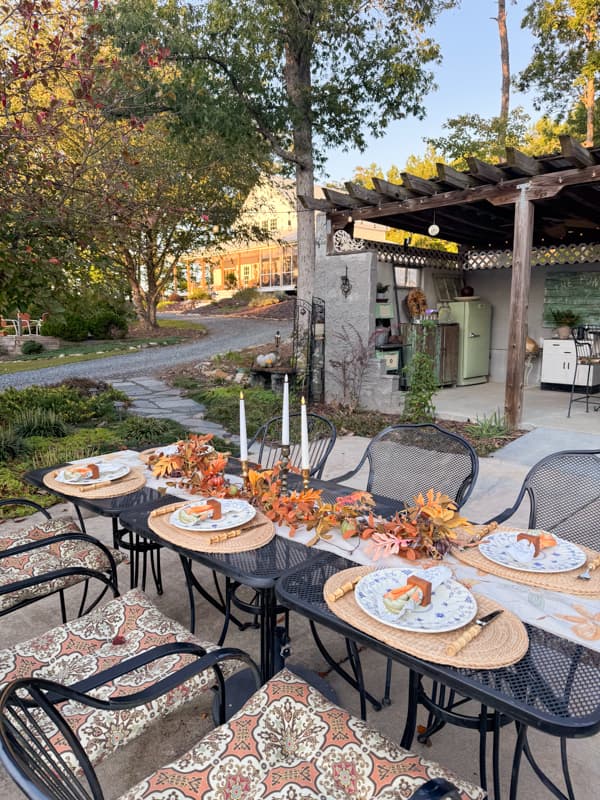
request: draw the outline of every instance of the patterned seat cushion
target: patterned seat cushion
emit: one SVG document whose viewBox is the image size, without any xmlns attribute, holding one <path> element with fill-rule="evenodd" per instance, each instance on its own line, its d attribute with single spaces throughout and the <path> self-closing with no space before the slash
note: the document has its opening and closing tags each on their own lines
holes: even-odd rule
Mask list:
<svg viewBox="0 0 600 800">
<path fill-rule="evenodd" d="M 216 645 L 201 641 L 178 623 L 162 614 L 140 590 L 133 590 L 81 618 L 55 628 L 40 636 L 0 652 L 0 688 L 9 681 L 28 676 L 43 677 L 68 686 L 159 645 L 174 642 L 193 642 L 209 650 L 216 650 Z M 208 670 L 144 706 L 109 712 L 69 702 L 61 706 L 61 712 L 76 733 L 92 762 L 96 764 L 120 746 L 137 736 L 153 721 L 178 708 L 215 683 L 213 670 Z M 104 700 L 133 693 L 153 684 L 195 659 L 191 656 L 175 654 L 161 659 L 102 686 L 91 693 Z M 55 728 L 46 731 L 60 750 L 65 750 L 66 744 Z M 229 675 L 236 667 L 236 662 L 226 662 L 221 669 Z"/>
<path fill-rule="evenodd" d="M 0 586 L 5 586 L 11 583 L 31 577 L 37 576 L 66 567 L 81 566 L 97 571 L 108 572 L 109 562 L 102 550 L 83 540 L 72 540 L 52 543 L 30 551 L 0 559 Z M 5 553 L 9 549 L 33 542 L 46 540 L 58 535 L 72 533 L 81 533 L 80 529 L 73 521 L 65 519 L 53 519 L 34 526 L 10 532 L 0 536 L 0 553 Z M 0 612 L 6 611 L 24 601 L 45 596 L 82 581 L 83 577 L 79 575 L 73 575 L 52 580 L 0 596 Z M 125 560 L 125 556 L 119 551 L 109 548 L 117 565 Z"/>
<path fill-rule="evenodd" d="M 181 758 L 154 773 L 122 796 L 120 800 L 232 800 L 236 798 L 267 800 L 395 800 L 409 797 L 423 783 L 435 777 L 445 777 L 459 787 L 462 800 L 482 800 L 486 795 L 482 789 L 459 779 L 447 770 L 405 750 L 344 710 L 334 705 L 300 678 L 285 669 L 260 689 L 228 723 L 213 730 Z"/>
</svg>

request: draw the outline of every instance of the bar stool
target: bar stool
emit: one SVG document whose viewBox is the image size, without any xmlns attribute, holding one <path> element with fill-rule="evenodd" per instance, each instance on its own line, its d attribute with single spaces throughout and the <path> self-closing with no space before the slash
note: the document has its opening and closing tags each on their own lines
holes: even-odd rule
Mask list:
<svg viewBox="0 0 600 800">
<path fill-rule="evenodd" d="M 567 417 L 570 417 L 572 404 L 585 401 L 586 413 L 589 412 L 589 406 L 590 398 L 598 400 L 598 405 L 594 405 L 594 412 L 600 408 L 600 395 L 590 390 L 595 385 L 592 381 L 593 368 L 600 365 L 600 328 L 587 326 L 581 327 L 572 328 L 571 334 L 574 342 L 576 359 Z M 575 396 L 575 385 L 585 385 L 585 392 L 579 396 Z M 585 380 L 581 382 L 581 376 L 585 376 Z"/>
</svg>

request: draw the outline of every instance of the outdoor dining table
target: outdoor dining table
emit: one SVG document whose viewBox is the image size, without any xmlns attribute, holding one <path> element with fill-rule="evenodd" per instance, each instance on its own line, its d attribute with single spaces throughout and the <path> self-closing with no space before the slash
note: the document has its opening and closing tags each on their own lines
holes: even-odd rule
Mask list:
<svg viewBox="0 0 600 800">
<path fill-rule="evenodd" d="M 252 606 L 260 627 L 260 665 L 264 681 L 278 670 L 286 653 L 276 621 L 283 608 L 295 611 L 312 622 L 342 634 L 354 647 L 349 661 L 355 673 L 345 676 L 376 708 L 380 705 L 365 689 L 356 652 L 357 645 L 365 645 L 410 669 L 408 710 L 401 744 L 408 747 L 414 737 L 418 704 L 430 707 L 430 700 L 420 681 L 425 676 L 493 710 L 491 718 L 482 714 L 482 733 L 493 732 L 494 795 L 499 799 L 499 728 L 509 720 L 515 721 L 519 730 L 511 776 L 511 800 L 515 800 L 522 753 L 557 797 L 568 797 L 549 784 L 529 750 L 526 731 L 531 727 L 564 739 L 592 736 L 600 730 L 600 628 L 597 598 L 574 597 L 514 583 L 472 568 L 452 557 L 445 559 L 459 581 L 511 609 L 526 625 L 529 642 L 527 654 L 512 666 L 486 669 L 459 669 L 416 657 L 387 644 L 335 616 L 324 601 L 323 586 L 329 577 L 346 568 L 373 564 L 365 542 L 357 538 L 345 540 L 337 530 L 330 541 L 321 539 L 314 548 L 305 546 L 314 533 L 299 529 L 292 540 L 286 527 L 277 525 L 273 539 L 258 549 L 232 553 L 208 553 L 192 551 L 164 540 L 148 526 L 151 511 L 189 496 L 172 486 L 165 495 L 157 491 L 161 483 L 147 470 L 148 481 L 143 489 L 122 496 L 98 500 L 77 497 L 75 503 L 113 520 L 113 531 L 128 530 L 150 545 L 170 548 L 179 555 L 186 578 L 192 631 L 195 626 L 195 591 L 228 615 L 233 594 L 240 585 L 256 590 L 259 604 Z M 194 561 L 226 577 L 226 596 L 215 598 L 192 570 Z M 311 488 L 322 488 L 326 501 L 352 490 L 332 482 L 311 480 Z M 27 473 L 26 480 L 43 488 L 45 469 Z M 396 509 L 394 502 L 377 497 L 379 512 L 390 515 Z M 127 451 L 114 455 L 138 467 L 140 462 L 137 452 Z M 396 556 L 381 560 L 380 566 L 406 565 Z M 480 764 L 485 762 L 485 735 L 481 735 Z M 227 471 L 234 474 L 240 465 L 232 459 Z M 73 501 L 68 490 L 60 495 Z M 566 750 L 561 751 L 566 767 Z"/>
<path fill-rule="evenodd" d="M 510 798 L 516 800 L 520 765 L 523 753 L 547 788 L 556 796 L 567 800 L 574 797 L 570 785 L 568 797 L 551 784 L 531 752 L 526 738 L 529 726 L 550 735 L 566 739 L 592 736 L 600 730 L 600 652 L 531 624 L 525 624 L 530 643 L 527 654 L 514 665 L 493 669 L 461 669 L 418 658 L 387 644 L 343 620 L 331 611 L 324 597 L 324 586 L 327 580 L 340 571 L 356 566 L 356 562 L 332 553 L 321 553 L 318 559 L 282 577 L 275 588 L 278 602 L 309 620 L 382 654 L 409 669 L 408 707 L 401 745 L 409 749 L 415 734 L 418 705 L 431 708 L 430 698 L 423 689 L 422 677 L 429 678 L 465 697 L 472 698 L 492 711 L 494 797 L 500 798 L 499 743 L 499 727 L 510 719 L 517 724 L 518 733 L 511 773 Z M 480 742 L 480 763 L 485 776 L 485 727 Z M 566 750 L 562 748 L 563 768 L 566 768 Z"/>
<path fill-rule="evenodd" d="M 195 592 L 220 611 L 226 615 L 221 640 L 223 639 L 230 619 L 239 624 L 234 615 L 230 616 L 231 600 L 237 587 L 242 585 L 256 590 L 259 602 L 250 612 L 258 617 L 260 633 L 260 666 L 264 681 L 272 677 L 282 664 L 281 650 L 285 645 L 277 628 L 278 609 L 275 598 L 275 583 L 289 570 L 308 563 L 319 555 L 318 551 L 308 548 L 301 542 L 292 540 L 286 535 L 277 535 L 268 543 L 258 549 L 233 553 L 206 553 L 189 550 L 171 543 L 154 532 L 149 525 L 149 514 L 162 506 L 193 497 L 180 489 L 171 486 L 165 494 L 158 491 L 166 482 L 156 478 L 141 460 L 138 451 L 126 450 L 104 455 L 116 458 L 132 467 L 145 469 L 146 485 L 141 489 L 114 497 L 95 499 L 83 494 L 75 496 L 68 484 L 63 488 L 51 487 L 53 492 L 73 503 L 83 526 L 80 506 L 94 513 L 111 519 L 114 544 L 122 543 L 124 533 L 131 533 L 133 547 L 166 547 L 179 555 L 186 580 L 190 617 L 190 629 L 194 633 L 196 625 Z M 194 573 L 192 567 L 194 561 L 226 577 L 226 594 L 225 598 L 217 585 L 216 597 Z M 331 500 L 337 496 L 353 490 L 333 482 L 311 480 L 311 486 L 322 489 L 325 497 Z M 24 479 L 39 488 L 49 489 L 43 478 L 57 470 L 58 466 L 26 472 Z M 392 513 L 397 505 L 388 499 L 379 498 L 379 509 L 384 513 Z M 135 567 L 136 559 L 130 560 L 130 578 L 132 587 L 137 585 L 140 577 Z M 236 459 L 230 459 L 227 470 L 230 475 L 239 475 L 240 464 Z M 290 475 L 290 487 L 300 480 L 299 476 Z M 346 548 L 342 540 L 337 547 Z"/>
</svg>

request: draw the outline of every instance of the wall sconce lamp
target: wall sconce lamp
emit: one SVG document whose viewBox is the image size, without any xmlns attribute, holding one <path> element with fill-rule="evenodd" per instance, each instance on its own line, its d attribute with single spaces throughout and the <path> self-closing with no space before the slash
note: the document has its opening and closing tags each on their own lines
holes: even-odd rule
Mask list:
<svg viewBox="0 0 600 800">
<path fill-rule="evenodd" d="M 276 350 L 279 350 L 280 345 L 281 341 L 281 335 L 279 330 L 277 330 L 275 334 L 275 346 Z"/>
<path fill-rule="evenodd" d="M 341 283 L 340 287 L 344 298 L 347 298 L 352 290 L 352 284 L 349 279 L 348 274 L 348 268 L 346 264 L 346 269 L 345 274 L 341 276 Z"/>
</svg>

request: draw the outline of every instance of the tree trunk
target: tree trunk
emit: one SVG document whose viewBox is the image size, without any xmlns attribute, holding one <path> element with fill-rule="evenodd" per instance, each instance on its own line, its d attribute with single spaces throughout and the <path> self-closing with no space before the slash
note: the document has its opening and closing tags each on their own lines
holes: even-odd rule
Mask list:
<svg viewBox="0 0 600 800">
<path fill-rule="evenodd" d="M 592 148 L 594 144 L 594 123 L 595 101 L 595 84 L 594 73 L 590 72 L 586 79 L 583 100 L 586 111 L 586 138 L 584 145 Z M 587 43 L 588 53 L 588 61 L 592 59 L 592 55 L 597 46 L 596 41 L 598 18 L 598 13 L 595 19 L 590 19 L 585 27 L 585 35 Z"/>
<path fill-rule="evenodd" d="M 506 19 L 506 0 L 498 0 L 498 13 L 497 20 L 500 42 L 502 80 L 501 89 L 500 128 L 499 143 L 501 148 L 504 148 L 506 143 L 506 134 L 509 114 L 510 92 L 510 73 L 508 37 Z"/>
<path fill-rule="evenodd" d="M 314 196 L 314 187 L 313 137 L 310 100 L 311 82 L 310 65 L 311 49 L 305 42 L 305 47 L 299 46 L 294 50 L 288 45 L 286 49 L 285 77 L 287 92 L 296 114 L 293 133 L 294 156 L 297 160 L 295 167 L 296 195 Z M 298 278 L 297 289 L 298 297 L 311 304 L 313 295 L 315 264 L 315 232 L 313 212 L 304 208 L 297 200 Z"/>
<path fill-rule="evenodd" d="M 594 123 L 595 101 L 595 85 L 593 77 L 589 77 L 586 82 L 586 87 L 584 97 L 584 103 L 586 111 L 586 138 L 584 145 L 588 147 L 593 147 L 594 143 Z"/>
<path fill-rule="evenodd" d="M 157 330 L 156 308 L 159 293 L 156 289 L 152 292 L 144 290 L 139 280 L 134 260 L 130 254 L 126 252 L 125 255 L 127 278 L 130 286 L 132 303 L 141 327 L 149 332 L 153 332 Z"/>
</svg>

